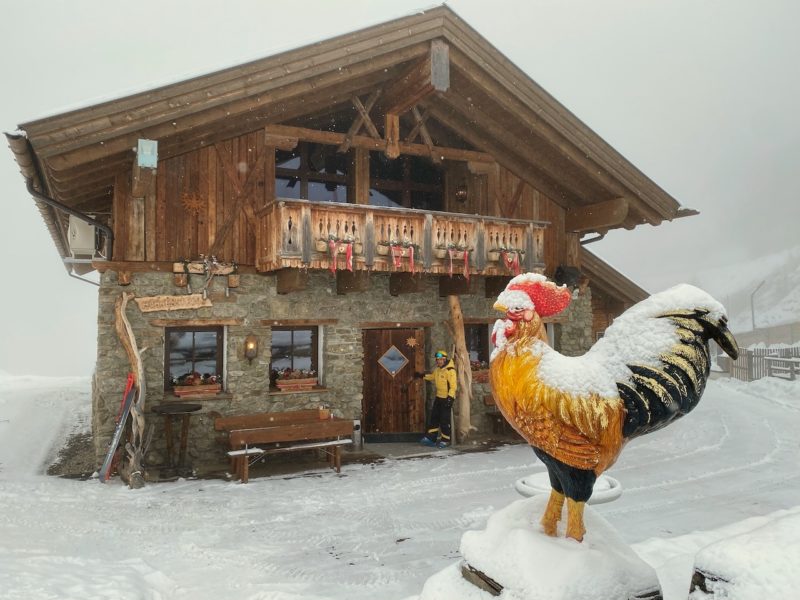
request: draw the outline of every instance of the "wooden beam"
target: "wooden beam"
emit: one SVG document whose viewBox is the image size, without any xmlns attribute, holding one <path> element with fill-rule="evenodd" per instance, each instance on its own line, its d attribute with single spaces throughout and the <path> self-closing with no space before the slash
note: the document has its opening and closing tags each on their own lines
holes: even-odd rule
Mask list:
<svg viewBox="0 0 800 600">
<path fill-rule="evenodd" d="M 260 324 L 267 326 L 274 327 L 285 326 L 283 327 L 292 326 L 321 325 L 330 325 L 339 323 L 338 319 L 265 319 L 260 321 Z"/>
<path fill-rule="evenodd" d="M 369 170 L 369 151 L 364 148 L 358 147 L 354 149 L 351 172 L 350 173 L 351 181 L 348 188 L 348 193 L 352 195 L 350 201 L 356 204 L 365 205 L 369 204 L 370 175 Z"/>
<path fill-rule="evenodd" d="M 295 149 L 299 141 L 296 137 L 282 136 L 265 134 L 265 144 L 268 146 L 273 146 L 277 149 L 288 151 L 291 151 Z"/>
<path fill-rule="evenodd" d="M 149 272 L 163 272 L 168 273 L 183 272 L 183 263 L 170 261 L 107 261 L 97 260 L 92 262 L 92 267 L 100 273 L 108 271 Z M 256 273 L 255 267 L 251 266 L 247 266 L 237 265 L 237 271 L 240 273 L 252 274 Z M 175 271 L 177 264 L 180 268 Z"/>
<path fill-rule="evenodd" d="M 393 113 L 387 113 L 385 116 L 385 128 L 386 148 L 385 152 L 387 157 L 391 159 L 397 159 L 400 155 L 400 125 L 399 114 Z"/>
<path fill-rule="evenodd" d="M 295 137 L 301 140 L 305 141 L 340 146 L 346 139 L 346 134 L 282 125 L 268 125 L 264 128 L 268 134 Z M 494 158 L 487 153 L 460 149 L 435 146 L 433 151 L 445 160 L 470 161 L 488 163 L 494 162 Z M 365 136 L 353 136 L 352 145 L 370 150 L 383 151 L 385 147 L 385 141 Z M 400 154 L 430 157 L 431 149 L 422 144 L 412 144 L 404 142 L 399 142 Z"/>
<path fill-rule="evenodd" d="M 356 293 L 368 291 L 371 283 L 370 272 L 365 270 L 352 271 L 344 270 L 338 270 L 336 273 L 336 286 L 337 294 L 342 295 L 350 293 Z"/>
<path fill-rule="evenodd" d="M 502 292 L 503 292 L 510 281 L 512 277 L 510 276 L 487 276 L 485 279 L 485 298 L 495 298 Z"/>
<path fill-rule="evenodd" d="M 342 153 L 347 151 L 352 145 L 352 140 L 355 135 L 357 135 L 365 121 L 364 117 L 357 107 L 358 114 L 357 114 L 346 135 L 346 139 L 339 147 L 337 151 Z M 368 98 L 366 104 L 363 108 L 367 114 L 367 118 L 371 124 L 372 123 L 369 117 L 369 113 L 381 93 L 381 89 L 376 89 Z M 354 95 L 354 99 L 358 100 L 358 97 Z M 380 137 L 379 135 L 374 137 Z"/>
<path fill-rule="evenodd" d="M 156 327 L 193 327 L 216 326 L 238 326 L 243 325 L 245 321 L 241 318 L 202 318 L 180 319 L 166 319 L 161 318 L 157 319 L 152 319 L 148 321 L 149 325 Z"/>
<path fill-rule="evenodd" d="M 412 128 L 412 133 L 418 129 L 424 143 L 430 150 L 435 162 L 440 162 L 439 157 L 435 156 L 433 140 L 425 124 L 425 122 L 429 113 L 426 110 L 425 115 L 421 115 L 417 107 L 415 105 L 412 109 L 412 114 L 415 120 L 415 125 L 413 130 Z M 411 139 L 406 141 L 412 141 Z"/>
<path fill-rule="evenodd" d="M 277 271 L 276 276 L 276 285 L 278 294 L 286 294 L 307 289 L 309 284 L 309 275 L 307 270 L 303 269 L 295 269 L 287 268 Z"/>
<path fill-rule="evenodd" d="M 466 295 L 470 293 L 470 282 L 462 275 L 455 275 L 451 276 L 439 276 L 439 297 L 455 296 L 460 295 Z"/>
<path fill-rule="evenodd" d="M 565 230 L 578 233 L 591 231 L 604 230 L 620 225 L 627 217 L 629 209 L 629 201 L 625 198 L 617 198 L 608 201 L 592 204 L 579 208 L 567 210 L 565 216 Z"/>
<path fill-rule="evenodd" d="M 389 292 L 391 296 L 398 296 L 402 294 L 415 293 L 420 291 L 420 284 L 423 277 L 407 272 L 392 272 L 389 278 Z"/>
<path fill-rule="evenodd" d="M 435 92 L 446 92 L 450 86 L 450 72 L 449 47 L 443 40 L 433 40 L 431 44 L 429 54 L 415 64 L 400 78 L 386 87 L 385 96 L 389 104 L 386 108 L 386 112 L 399 115 L 408 110 L 422 99 Z"/>
<path fill-rule="evenodd" d="M 380 139 L 380 135 L 369 114 L 369 110 L 365 107 L 357 96 L 353 96 L 352 101 L 358 113 L 362 123 L 372 138 Z"/>
<path fill-rule="evenodd" d="M 413 321 L 393 322 L 386 321 L 382 322 L 362 322 L 357 326 L 361 329 L 383 329 L 406 328 L 419 328 L 432 327 L 435 323 L 432 321 Z"/>
</svg>

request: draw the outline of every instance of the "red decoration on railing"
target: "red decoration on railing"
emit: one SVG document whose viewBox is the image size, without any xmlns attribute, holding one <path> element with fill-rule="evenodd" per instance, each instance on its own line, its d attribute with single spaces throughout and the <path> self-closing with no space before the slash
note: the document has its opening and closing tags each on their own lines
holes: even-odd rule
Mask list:
<svg viewBox="0 0 800 600">
<path fill-rule="evenodd" d="M 329 239 L 328 244 L 330 259 L 330 269 L 333 274 L 335 274 L 337 269 L 337 251 L 338 253 L 337 242 L 333 239 Z"/>
<path fill-rule="evenodd" d="M 447 249 L 449 258 L 449 276 L 452 277 L 453 273 L 453 267 L 454 253 L 461 251 L 464 262 L 464 268 L 463 273 L 468 282 L 470 277 L 469 268 L 469 250 L 459 250 L 458 248 L 450 247 Z"/>
<path fill-rule="evenodd" d="M 520 275 L 520 261 L 519 252 L 515 250 L 502 250 L 501 253 L 502 261 L 505 266 L 516 275 Z"/>
<path fill-rule="evenodd" d="M 345 265 L 346 269 L 352 272 L 353 270 L 353 242 L 351 241 L 339 242 L 331 238 L 328 242 L 328 246 L 330 258 L 330 271 L 335 274 L 338 267 L 337 260 L 340 249 L 344 246 L 345 254 Z"/>
<path fill-rule="evenodd" d="M 391 244 L 390 249 L 394 268 L 400 268 L 402 265 L 402 260 L 404 253 L 408 254 L 410 271 L 413 275 L 415 273 L 414 246 L 412 245 L 406 247 L 399 244 Z"/>
</svg>

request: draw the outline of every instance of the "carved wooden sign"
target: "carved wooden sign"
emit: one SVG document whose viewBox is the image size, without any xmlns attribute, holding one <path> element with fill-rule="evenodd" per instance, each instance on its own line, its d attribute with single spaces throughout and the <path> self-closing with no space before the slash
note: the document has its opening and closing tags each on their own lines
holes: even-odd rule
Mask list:
<svg viewBox="0 0 800 600">
<path fill-rule="evenodd" d="M 212 302 L 207 298 L 204 299 L 202 294 L 193 294 L 189 295 L 169 296 L 164 295 L 160 296 L 145 297 L 135 298 L 135 301 L 142 312 L 167 311 L 196 309 L 204 307 L 212 307 Z"/>
</svg>

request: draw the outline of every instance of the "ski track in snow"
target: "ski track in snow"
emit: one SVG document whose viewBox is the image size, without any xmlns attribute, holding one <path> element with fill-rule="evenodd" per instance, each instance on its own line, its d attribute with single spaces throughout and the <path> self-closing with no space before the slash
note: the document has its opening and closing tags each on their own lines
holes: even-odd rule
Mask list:
<svg viewBox="0 0 800 600">
<path fill-rule="evenodd" d="M 93 598 L 299 600 L 399 599 L 418 594 L 427 578 L 457 560 L 461 535 L 468 529 L 483 528 L 489 515 L 521 497 L 512 488 L 516 479 L 544 469 L 527 445 L 504 446 L 490 453 L 445 452 L 434 457 L 345 465 L 340 477 L 326 470 L 251 480 L 248 485 L 216 480 L 177 481 L 128 491 L 116 478 L 108 485 L 42 476 L 48 462 L 65 437 L 76 430 L 71 414 L 78 409 L 79 425 L 88 425 L 89 382 L 82 378 L 51 385 L 20 383 L 4 388 L 0 401 L 0 425 L 0 505 L 0 595 L 4 598 Z M 665 429 L 628 444 L 610 475 L 620 480 L 625 491 L 618 501 L 590 508 L 605 517 L 630 543 L 716 528 L 745 518 L 795 506 L 800 490 L 800 475 L 797 471 L 799 414 L 791 399 L 771 401 L 734 387 L 711 382 L 698 409 Z M 26 411 L 34 412 L 38 421 L 26 420 Z M 33 423 L 32 432 L 19 425 Z"/>
</svg>

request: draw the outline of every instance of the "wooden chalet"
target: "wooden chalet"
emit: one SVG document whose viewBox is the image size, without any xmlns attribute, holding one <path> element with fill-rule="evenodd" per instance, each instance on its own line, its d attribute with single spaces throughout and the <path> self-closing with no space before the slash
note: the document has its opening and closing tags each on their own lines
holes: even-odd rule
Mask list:
<svg viewBox="0 0 800 600">
<path fill-rule="evenodd" d="M 564 352 L 585 352 L 610 319 L 646 293 L 588 252 L 580 244 L 616 228 L 631 228 L 691 214 L 548 94 L 445 5 L 440 7 L 218 72 L 24 124 L 7 140 L 66 267 L 77 274 L 100 271 L 98 358 L 93 394 L 94 428 L 98 459 L 108 442 L 129 366 L 114 330 L 114 304 L 124 291 L 135 295 L 126 312 L 143 355 L 148 405 L 187 398 L 203 407 L 192 417 L 188 453 L 196 464 L 223 456 L 214 442 L 213 418 L 223 415 L 328 407 L 339 417 L 361 421 L 365 435 L 394 437 L 424 431 L 426 388 L 412 373 L 430 368 L 432 350 L 452 349 L 460 337 L 450 321 L 455 297 L 465 325 L 464 343 L 476 368 L 488 358 L 492 300 L 515 272 L 539 270 L 580 290 L 572 310 L 552 327 Z M 460 408 L 478 429 L 484 429 L 485 388 Z M 158 463 L 161 442 L 156 434 L 148 462 Z M 283 381 L 301 375 L 311 380 L 306 386 Z"/>
</svg>

